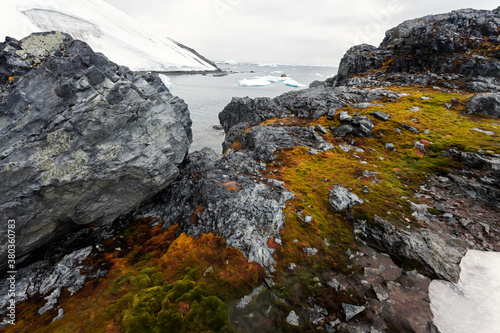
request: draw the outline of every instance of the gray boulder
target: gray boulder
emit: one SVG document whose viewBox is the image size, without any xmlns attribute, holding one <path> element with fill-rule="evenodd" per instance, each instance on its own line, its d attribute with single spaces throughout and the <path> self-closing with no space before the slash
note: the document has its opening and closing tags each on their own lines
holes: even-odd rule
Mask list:
<svg viewBox="0 0 500 333">
<path fill-rule="evenodd" d="M 178 176 L 178 167 L 185 157 L 191 141 L 191 122 L 186 104 L 171 94 L 158 78 L 151 75 L 140 76 L 111 62 L 102 54 L 94 53 L 88 45 L 60 32 L 34 34 L 20 41 L 9 39 L 0 44 L 0 186 L 0 215 L 3 231 L 9 219 L 16 219 L 17 258 L 19 258 L 78 225 L 105 225 L 164 188 Z M 6 231 L 0 234 L 0 254 L 2 264 L 6 262 Z"/>
<path fill-rule="evenodd" d="M 456 283 L 459 279 L 460 271 L 459 265 L 463 254 L 453 242 L 448 242 L 441 238 L 436 234 L 426 231 L 413 232 L 400 229 L 389 222 L 375 215 L 373 223 L 367 223 L 364 221 L 356 221 L 355 225 L 355 229 L 359 230 L 364 238 L 374 242 L 393 256 L 406 260 L 415 260 L 423 264 L 427 274 L 432 278 L 444 279 L 448 281 Z"/>
<path fill-rule="evenodd" d="M 500 93 L 482 93 L 476 95 L 469 103 L 467 106 L 468 114 L 480 114 L 487 115 L 494 119 L 500 119 Z"/>
<path fill-rule="evenodd" d="M 333 189 L 329 191 L 329 202 L 332 207 L 335 211 L 339 211 L 346 210 L 351 208 L 357 204 L 363 204 L 363 200 L 359 198 L 356 194 L 350 192 L 344 187 L 340 185 L 334 185 Z"/>
</svg>

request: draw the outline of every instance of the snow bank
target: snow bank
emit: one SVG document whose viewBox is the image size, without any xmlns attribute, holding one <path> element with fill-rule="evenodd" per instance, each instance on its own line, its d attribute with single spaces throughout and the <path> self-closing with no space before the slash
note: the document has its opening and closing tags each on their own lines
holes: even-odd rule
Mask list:
<svg viewBox="0 0 500 333">
<path fill-rule="evenodd" d="M 33 32 L 48 31 L 61 31 L 70 34 L 73 38 L 85 41 L 92 47 L 94 51 L 103 53 L 112 61 L 120 65 L 124 65 L 136 71 L 206 71 L 217 70 L 214 66 L 172 40 L 159 35 L 145 27 L 142 23 L 122 12 L 102 0 L 81 0 L 77 1 L 61 0 L 2 0 L 2 20 L 0 20 L 0 38 L 7 36 L 21 39 Z"/>
<path fill-rule="evenodd" d="M 500 252 L 486 252 L 470 250 L 462 260 L 460 279 L 456 285 L 444 281 L 436 280 L 432 281 L 429 287 L 429 291 L 431 303 L 431 309 L 434 316 L 434 321 L 442 333 L 500 332 Z"/>
</svg>

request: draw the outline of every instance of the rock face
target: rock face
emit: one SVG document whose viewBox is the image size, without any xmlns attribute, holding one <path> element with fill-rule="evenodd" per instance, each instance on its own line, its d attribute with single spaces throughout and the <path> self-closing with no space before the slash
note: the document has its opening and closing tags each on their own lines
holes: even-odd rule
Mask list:
<svg viewBox="0 0 500 333">
<path fill-rule="evenodd" d="M 289 192 L 278 182 L 269 183 L 270 180 L 260 179 L 260 171 L 263 166 L 246 154 L 239 152 L 226 154 L 222 159 L 213 150 L 206 148 L 201 151 L 189 154 L 180 176 L 170 187 L 143 205 L 133 214 L 137 217 L 153 217 L 163 221 L 168 225 L 179 223 L 180 230 L 194 236 L 212 232 L 226 239 L 227 245 L 242 250 L 249 260 L 257 262 L 273 272 L 275 261 L 273 257 L 274 250 L 268 247 L 268 239 L 280 239 L 280 231 L 284 225 L 283 209 L 286 202 L 294 197 L 293 193 Z"/>
<path fill-rule="evenodd" d="M 475 114 L 482 114 L 487 115 L 494 119 L 500 119 L 500 93 L 483 93 L 475 96 L 467 106 L 468 113 Z"/>
<path fill-rule="evenodd" d="M 343 58 L 340 64 L 338 74 L 334 80 L 336 85 L 356 85 L 362 82 L 380 85 L 380 79 L 395 83 L 412 84 L 425 84 L 444 79 L 470 78 L 467 84 L 462 83 L 470 89 L 488 90 L 498 86 L 498 78 L 500 74 L 500 55 L 498 49 L 500 42 L 498 31 L 500 24 L 500 11 L 464 9 L 445 14 L 427 16 L 420 18 L 406 21 L 394 28 L 387 31 L 385 39 L 378 48 L 365 44 L 352 47 Z M 366 73 L 371 70 L 381 71 L 374 76 L 351 79 L 356 74 Z M 411 74 L 402 78 L 401 73 Z"/>
<path fill-rule="evenodd" d="M 423 232 L 410 232 L 396 228 L 389 222 L 375 216 L 373 224 L 364 223 L 363 221 L 358 221 L 357 227 L 365 238 L 373 241 L 387 250 L 391 253 L 402 258 L 416 260 L 424 265 L 429 272 L 430 276 L 451 281 L 457 283 L 460 272 L 459 264 L 463 254 L 452 243 L 448 244 L 441 238 L 435 234 Z"/>
<path fill-rule="evenodd" d="M 0 211 L 2 226 L 10 219 L 16 219 L 17 251 L 18 258 L 39 247 L 55 236 L 78 225 L 105 225 L 164 188 L 177 177 L 179 164 L 183 161 L 191 141 L 190 118 L 186 103 L 171 95 L 158 78 L 150 75 L 140 76 L 107 60 L 102 54 L 94 53 L 88 45 L 60 32 L 32 34 L 21 41 L 10 39 L 0 45 L 0 182 L 1 186 Z M 6 232 L 0 236 L 2 263 L 6 252 Z"/>
</svg>

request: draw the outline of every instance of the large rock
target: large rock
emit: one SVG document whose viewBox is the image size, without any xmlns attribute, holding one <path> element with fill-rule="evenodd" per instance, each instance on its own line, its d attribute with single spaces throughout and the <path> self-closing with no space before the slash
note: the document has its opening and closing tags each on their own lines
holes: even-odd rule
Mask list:
<svg viewBox="0 0 500 333">
<path fill-rule="evenodd" d="M 463 9 L 444 14 L 432 15 L 406 21 L 386 32 L 386 36 L 380 46 L 376 47 L 364 44 L 352 47 L 341 60 L 337 77 L 329 82 L 335 85 L 355 85 L 363 81 L 368 85 L 379 85 L 382 78 L 393 83 L 418 84 L 438 83 L 444 79 L 453 79 L 450 74 L 456 74 L 467 77 L 500 77 L 500 54 L 498 50 L 500 45 L 499 29 L 500 25 L 500 14 L 498 10 L 491 11 L 485 10 Z M 371 71 L 381 71 L 382 76 L 359 78 L 353 79 L 354 76 L 365 75 Z M 431 74 L 445 74 L 436 77 Z"/>
<path fill-rule="evenodd" d="M 403 260 L 415 260 L 422 264 L 425 268 L 427 274 L 432 278 L 437 278 L 456 283 L 459 279 L 460 271 L 459 265 L 463 254 L 453 242 L 448 242 L 441 238 L 436 234 L 426 231 L 413 232 L 400 229 L 389 222 L 375 215 L 373 222 L 369 223 L 365 221 L 356 221 L 355 228 L 361 233 L 364 238 L 374 242 L 392 255 Z"/>
<path fill-rule="evenodd" d="M 471 100 L 467 106 L 468 114 L 480 114 L 487 115 L 494 119 L 500 119 L 500 93 L 481 93 L 483 94 L 478 94 Z"/>
<path fill-rule="evenodd" d="M 9 219 L 16 219 L 17 258 L 43 245 L 56 236 L 78 225 L 101 225 L 109 223 L 147 198 L 162 190 L 177 177 L 179 164 L 183 161 L 191 141 L 191 122 L 188 109 L 184 102 L 171 94 L 158 78 L 151 75 L 139 76 L 111 62 L 102 54 L 94 53 L 88 45 L 60 32 L 32 34 L 19 42 L 10 38 L 0 45 L 0 181 L 0 215 L 3 231 Z M 7 232 L 2 232 L 0 236 L 1 263 L 5 263 Z"/>
</svg>

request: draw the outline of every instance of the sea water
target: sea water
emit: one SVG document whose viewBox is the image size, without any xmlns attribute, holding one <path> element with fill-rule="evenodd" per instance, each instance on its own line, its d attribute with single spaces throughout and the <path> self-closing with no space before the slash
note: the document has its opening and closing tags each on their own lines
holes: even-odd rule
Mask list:
<svg viewBox="0 0 500 333">
<path fill-rule="evenodd" d="M 323 81 L 335 75 L 338 69 L 334 67 L 308 66 L 280 65 L 276 64 L 272 66 L 260 66 L 256 64 L 234 64 L 230 65 L 219 65 L 220 68 L 234 72 L 225 76 L 203 75 L 169 75 L 169 79 L 172 85 L 169 89 L 173 94 L 185 100 L 189 107 L 193 123 L 192 127 L 193 133 L 193 142 L 190 149 L 190 153 L 207 146 L 222 154 L 222 143 L 224 139 L 224 132 L 213 128 L 215 125 L 219 125 L 218 115 L 230 101 L 234 97 L 275 97 L 289 91 L 303 89 L 288 86 L 280 82 L 273 82 L 268 86 L 247 87 L 239 85 L 239 81 L 246 79 L 250 80 L 256 77 L 279 77 L 283 74 L 290 78 L 307 87 L 312 82 L 316 80 Z"/>
</svg>

